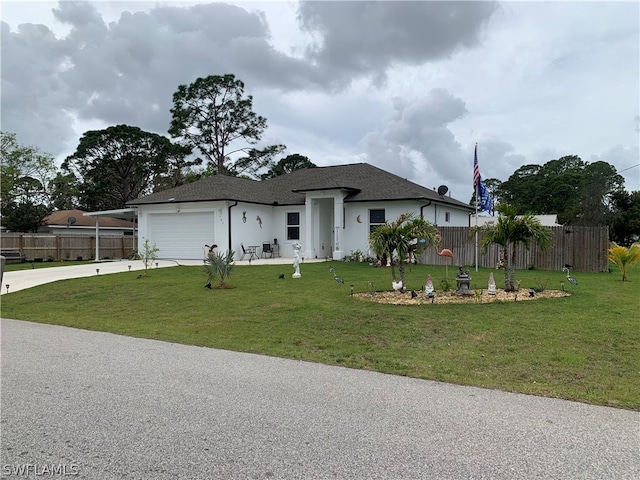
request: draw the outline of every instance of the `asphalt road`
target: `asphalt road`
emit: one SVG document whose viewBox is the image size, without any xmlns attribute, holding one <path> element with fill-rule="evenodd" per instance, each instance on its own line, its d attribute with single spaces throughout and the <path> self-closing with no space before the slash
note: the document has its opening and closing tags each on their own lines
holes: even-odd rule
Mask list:
<svg viewBox="0 0 640 480">
<path fill-rule="evenodd" d="M 4 319 L 1 324 L 1 478 L 59 478 L 110 479 L 577 479 L 640 479 L 640 413 L 571 402 L 433 382 L 290 360 L 183 345 Z M 9 474 L 20 469 L 30 475 Z"/>
</svg>

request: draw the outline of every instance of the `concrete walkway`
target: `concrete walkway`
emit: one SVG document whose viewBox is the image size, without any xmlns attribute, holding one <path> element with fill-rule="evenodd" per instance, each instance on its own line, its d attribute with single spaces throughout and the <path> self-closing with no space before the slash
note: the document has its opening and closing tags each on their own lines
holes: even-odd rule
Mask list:
<svg viewBox="0 0 640 480">
<path fill-rule="evenodd" d="M 110 480 L 135 479 L 453 479 L 640 479 L 639 431 L 640 413 L 565 401 L 433 382 L 270 357 L 211 349 L 5 319 L 1 323 L 1 428 L 2 478 L 44 478 L 43 469 L 64 469 L 71 478 Z M 30 475 L 9 475 L 27 469 Z"/>
</svg>

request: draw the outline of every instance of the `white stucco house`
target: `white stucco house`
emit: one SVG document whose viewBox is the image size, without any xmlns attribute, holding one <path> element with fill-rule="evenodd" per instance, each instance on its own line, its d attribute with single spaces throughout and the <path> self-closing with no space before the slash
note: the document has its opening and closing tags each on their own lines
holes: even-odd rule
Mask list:
<svg viewBox="0 0 640 480">
<path fill-rule="evenodd" d="M 371 229 L 388 220 L 395 220 L 401 213 L 412 212 L 438 226 L 468 226 L 472 206 L 365 163 L 304 169 L 263 181 L 219 175 L 136 199 L 127 205 L 137 211 L 140 248 L 146 238 L 159 248 L 158 258 L 185 259 L 203 259 L 204 245 L 216 244 L 219 251 L 234 250 L 236 260 L 242 257 L 243 247 L 257 246 L 257 255 L 261 256 L 263 244 L 271 245 L 281 257 L 293 257 L 293 242 L 301 242 L 303 258 L 342 258 L 357 249 L 369 254 L 368 240 Z"/>
</svg>

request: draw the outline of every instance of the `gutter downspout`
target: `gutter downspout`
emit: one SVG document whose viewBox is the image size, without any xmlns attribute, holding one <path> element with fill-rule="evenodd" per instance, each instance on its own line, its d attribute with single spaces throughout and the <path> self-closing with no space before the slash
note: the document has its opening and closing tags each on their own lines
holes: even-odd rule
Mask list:
<svg viewBox="0 0 640 480">
<path fill-rule="evenodd" d="M 232 249 L 232 234 L 231 215 L 231 208 L 232 208 L 238 205 L 238 201 L 236 200 L 234 204 L 228 206 L 228 250 L 231 251 Z"/>
<path fill-rule="evenodd" d="M 432 203 L 432 201 L 430 199 L 427 204 L 421 206 L 420 209 L 420 216 L 423 220 L 424 218 L 424 208 L 429 207 Z"/>
</svg>

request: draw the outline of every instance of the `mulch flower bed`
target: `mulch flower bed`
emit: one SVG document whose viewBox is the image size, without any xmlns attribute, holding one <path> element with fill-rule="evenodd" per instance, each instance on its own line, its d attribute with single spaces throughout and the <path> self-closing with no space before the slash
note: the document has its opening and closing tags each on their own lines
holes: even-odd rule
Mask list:
<svg viewBox="0 0 640 480">
<path fill-rule="evenodd" d="M 453 303 L 491 303 L 500 301 L 504 302 L 527 301 L 549 298 L 561 298 L 570 296 L 569 292 L 558 290 L 545 290 L 541 292 L 536 292 L 534 296 L 530 296 L 529 289 L 522 289 L 515 292 L 507 292 L 503 290 L 497 290 L 495 295 L 489 295 L 486 290 L 479 291 L 473 295 L 467 296 L 456 295 L 453 291 L 446 292 L 442 291 L 436 291 L 434 300 L 426 297 L 423 291 L 416 291 L 418 297 L 412 298 L 411 291 L 406 291 L 402 293 L 388 291 L 376 292 L 372 295 L 368 293 L 357 293 L 353 295 L 355 298 L 380 303 L 400 305 L 438 304 Z"/>
</svg>

